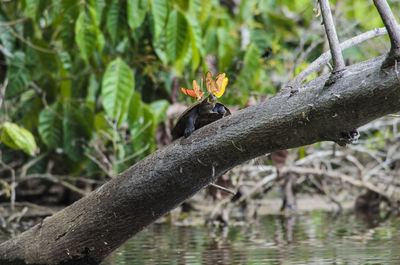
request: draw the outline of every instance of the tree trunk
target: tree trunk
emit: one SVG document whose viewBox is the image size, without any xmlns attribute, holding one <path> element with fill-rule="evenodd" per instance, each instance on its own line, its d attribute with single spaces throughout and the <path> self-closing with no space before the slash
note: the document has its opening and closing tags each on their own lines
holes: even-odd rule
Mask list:
<svg viewBox="0 0 400 265">
<path fill-rule="evenodd" d="M 267 101 L 240 111 L 196 131 L 189 138 L 181 138 L 153 153 L 92 193 L 52 216 L 45 219 L 39 224 L 15 238 L 0 245 L 0 263 L 13 261 L 17 264 L 97 264 L 129 238 L 200 190 L 213 180 L 233 167 L 258 156 L 274 151 L 306 145 L 325 140 L 340 141 L 341 132 L 351 130 L 387 114 L 400 111 L 400 82 L 395 67 L 380 70 L 384 56 L 348 67 L 343 76 L 328 87 L 323 88 L 328 76 L 318 78 L 300 87 L 298 92 L 291 96 L 288 90 L 283 91 Z"/>
</svg>

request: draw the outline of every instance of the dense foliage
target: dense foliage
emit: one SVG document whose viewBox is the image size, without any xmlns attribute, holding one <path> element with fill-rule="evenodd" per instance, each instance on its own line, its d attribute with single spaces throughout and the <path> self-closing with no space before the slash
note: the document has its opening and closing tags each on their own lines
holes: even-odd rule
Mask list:
<svg viewBox="0 0 400 265">
<path fill-rule="evenodd" d="M 0 116 L 2 161 L 15 167 L 22 166 L 32 159 L 36 159 L 29 169 L 31 173 L 48 172 L 89 177 L 112 176 L 128 167 L 156 149 L 155 135 L 158 124 L 166 119 L 166 111 L 169 105 L 177 99 L 176 86 L 190 87 L 191 79 L 198 79 L 207 71 L 226 72 L 231 81 L 222 102 L 243 107 L 250 97 L 273 94 L 287 81 L 327 48 L 320 20 L 313 1 L 265 0 L 242 0 L 237 7 L 233 1 L 131 0 L 21 0 L 17 1 L 2 1 L 0 8 L 0 59 L 1 107 Z M 337 2 L 336 8 L 347 22 L 341 24 L 338 16 L 338 33 L 344 39 L 382 24 L 371 3 L 360 1 Z M 381 41 L 362 49 L 354 48 L 346 55 L 349 60 L 359 60 L 382 53 L 387 46 Z M 272 48 L 272 55 L 264 59 L 262 55 L 267 48 Z M 353 18 L 358 22 L 349 28 L 349 18 Z"/>
</svg>

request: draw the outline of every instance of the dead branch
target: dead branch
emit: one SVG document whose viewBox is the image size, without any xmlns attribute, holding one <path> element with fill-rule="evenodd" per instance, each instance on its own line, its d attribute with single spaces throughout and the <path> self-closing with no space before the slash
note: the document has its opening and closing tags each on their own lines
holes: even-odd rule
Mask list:
<svg viewBox="0 0 400 265">
<path fill-rule="evenodd" d="M 391 44 L 391 49 L 388 58 L 383 65 L 383 67 L 393 65 L 394 61 L 400 60 L 400 28 L 396 21 L 396 20 L 386 0 L 374 0 L 374 3 L 377 9 L 388 32 L 390 38 Z"/>
<path fill-rule="evenodd" d="M 327 51 L 320 56 L 307 67 L 292 80 L 287 84 L 286 88 L 297 88 L 308 76 L 316 71 L 320 68 L 325 65 L 331 60 L 332 56 L 330 51 Z M 387 34 L 386 28 L 376 28 L 374 29 L 347 40 L 340 44 L 340 47 L 342 51 L 349 48 L 357 45 L 367 40 Z"/>
<path fill-rule="evenodd" d="M 329 0 L 319 0 L 319 2 L 323 19 L 325 29 L 329 44 L 333 62 L 333 74 L 337 73 L 344 70 L 345 66 L 344 60 L 341 51 L 338 38 L 334 24 L 329 3 Z"/>
</svg>

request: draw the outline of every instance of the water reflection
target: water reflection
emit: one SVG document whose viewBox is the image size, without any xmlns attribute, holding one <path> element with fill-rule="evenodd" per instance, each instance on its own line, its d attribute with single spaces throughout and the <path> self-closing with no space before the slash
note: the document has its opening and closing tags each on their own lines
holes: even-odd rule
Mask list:
<svg viewBox="0 0 400 265">
<path fill-rule="evenodd" d="M 107 265 L 136 264 L 400 264 L 400 221 L 398 217 L 384 220 L 373 228 L 370 223 L 365 223 L 354 215 L 345 215 L 335 216 L 329 213 L 313 212 L 306 215 L 286 217 L 282 216 L 264 216 L 257 221 L 253 221 L 240 226 L 234 226 L 222 228 L 213 228 L 201 226 L 183 227 L 164 224 L 154 224 L 149 227 L 130 240 L 110 256 L 103 264 Z"/>
</svg>

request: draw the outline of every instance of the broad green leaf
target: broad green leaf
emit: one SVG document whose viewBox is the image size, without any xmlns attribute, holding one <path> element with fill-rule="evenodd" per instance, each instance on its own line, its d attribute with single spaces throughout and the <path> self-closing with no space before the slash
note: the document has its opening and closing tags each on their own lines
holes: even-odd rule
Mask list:
<svg viewBox="0 0 400 265">
<path fill-rule="evenodd" d="M 35 20 L 36 14 L 37 11 L 40 3 L 40 1 L 36 0 L 25 0 L 26 4 L 25 8 L 25 12 L 26 12 L 28 16 L 34 20 Z"/>
<path fill-rule="evenodd" d="M 14 53 L 14 56 L 7 70 L 8 86 L 6 92 L 6 96 L 13 96 L 25 90 L 29 84 L 30 78 L 29 72 L 25 65 L 25 53 L 18 51 Z"/>
<path fill-rule="evenodd" d="M 253 79 L 256 74 L 259 70 L 260 64 L 260 57 L 261 55 L 259 50 L 255 43 L 251 43 L 247 48 L 246 52 L 244 56 L 244 64 L 243 68 L 240 73 L 239 83 L 242 90 L 247 91 L 252 84 Z"/>
<path fill-rule="evenodd" d="M 140 95 L 138 92 L 134 92 L 131 98 L 129 105 L 128 114 L 127 119 L 129 127 L 132 128 L 135 126 L 135 122 L 139 120 L 140 116 L 141 100 Z"/>
<path fill-rule="evenodd" d="M 145 125 L 149 125 L 144 131 L 142 135 L 146 142 L 150 144 L 149 151 L 150 152 L 154 152 L 156 148 L 155 138 L 156 126 L 157 126 L 156 122 L 157 120 L 153 108 L 146 104 L 143 104 L 143 115 L 144 123 Z"/>
<path fill-rule="evenodd" d="M 94 19 L 95 23 L 97 27 L 101 24 L 102 15 L 104 10 L 106 6 L 106 1 L 104 0 L 90 0 L 91 4 L 92 7 L 93 5 L 93 10 L 96 12 L 91 12 L 91 14 L 96 14 L 95 18 Z"/>
<path fill-rule="evenodd" d="M 212 5 L 213 1 L 201 1 L 201 9 L 199 19 L 200 23 L 203 23 L 209 17 L 211 13 Z"/>
<path fill-rule="evenodd" d="M 47 74 L 54 73 L 58 73 L 58 67 L 59 67 L 58 63 L 59 59 L 56 54 L 51 52 L 52 48 L 45 40 L 41 39 L 34 39 L 31 41 L 36 47 L 40 47 L 41 50 L 37 49 L 33 49 L 41 65 L 41 70 L 46 72 Z"/>
<path fill-rule="evenodd" d="M 169 60 L 174 63 L 180 59 L 185 56 L 188 48 L 189 37 L 188 28 L 188 24 L 185 18 L 181 12 L 177 10 L 175 10 L 170 13 L 168 20 L 166 35 L 167 33 L 166 37 L 167 53 Z"/>
<path fill-rule="evenodd" d="M 38 117 L 40 112 L 43 108 L 42 100 L 36 93 L 33 89 L 32 90 L 28 90 L 25 94 L 33 92 L 32 93 L 32 98 L 27 100 L 28 101 L 22 101 L 22 99 L 25 95 L 21 95 L 21 103 L 23 106 L 23 108 L 19 108 L 19 113 L 22 117 L 18 120 L 18 124 L 19 124 L 29 131 L 33 131 L 37 128 L 38 124 Z"/>
<path fill-rule="evenodd" d="M 26 153 L 32 156 L 35 154 L 37 147 L 34 137 L 31 132 L 21 127 L 14 123 L 9 122 L 5 122 L 2 127 L 0 125 L 1 131 L 1 141 L 8 146 L 13 149 L 22 150 Z"/>
<path fill-rule="evenodd" d="M 186 16 L 188 22 L 189 28 L 189 33 L 191 45 L 192 55 L 192 71 L 196 71 L 195 70 L 198 66 L 200 62 L 200 53 L 203 54 L 202 48 L 201 29 L 198 23 L 197 19 L 193 18 L 190 16 Z"/>
<path fill-rule="evenodd" d="M 139 27 L 143 22 L 147 11 L 148 4 L 148 0 L 127 0 L 127 14 L 128 24 L 132 31 Z"/>
<path fill-rule="evenodd" d="M 85 11 L 82 11 L 79 16 L 76 22 L 75 29 L 75 39 L 78 46 L 80 50 L 82 58 L 88 61 L 91 56 L 96 48 L 97 30 L 94 24 L 92 23 L 90 18 Z"/>
<path fill-rule="evenodd" d="M 167 65 L 168 61 L 167 56 L 165 49 L 166 44 L 165 41 L 165 34 L 163 34 L 153 41 L 153 44 L 154 50 L 161 62 L 165 65 Z"/>
<path fill-rule="evenodd" d="M 132 94 L 134 90 L 134 78 L 132 72 L 130 68 L 121 58 L 117 58 L 108 65 L 105 73 L 103 77 L 102 86 L 102 103 L 105 110 L 108 115 L 114 119 L 120 120 L 126 114 L 129 101 Z"/>
<path fill-rule="evenodd" d="M 63 52 L 59 54 L 60 63 L 59 61 L 59 74 L 61 81 L 60 80 L 61 94 L 64 100 L 71 97 L 71 80 L 70 75 L 72 66 L 71 59 L 71 58 L 68 52 Z"/>
<path fill-rule="evenodd" d="M 39 119 L 38 131 L 40 136 L 42 140 L 48 147 L 53 149 L 61 146 L 62 142 L 62 120 L 61 105 L 58 101 L 50 107 L 45 109 L 40 112 Z"/>
<path fill-rule="evenodd" d="M 218 47 L 219 67 L 220 71 L 225 71 L 229 66 L 233 57 L 233 44 L 234 46 L 233 40 L 226 29 L 220 26 L 217 30 Z"/>
<path fill-rule="evenodd" d="M 168 10 L 168 1 L 166 0 L 153 0 L 151 1 L 152 7 L 152 13 L 154 22 L 154 26 L 155 38 L 157 39 L 160 35 L 163 30 L 164 30 L 167 18 Z"/>
<path fill-rule="evenodd" d="M 210 1 L 194 0 L 189 0 L 189 9 L 190 13 L 196 17 L 201 13 L 202 6 L 202 2 L 212 2 Z"/>
<path fill-rule="evenodd" d="M 113 134 L 113 129 L 110 124 L 106 119 L 105 114 L 106 116 L 105 112 L 100 112 L 96 114 L 94 120 L 94 125 L 96 130 L 98 134 L 106 133 L 110 136 L 114 135 Z"/>
<path fill-rule="evenodd" d="M 253 43 L 247 47 L 247 49 L 244 58 L 244 69 L 248 72 L 249 72 L 251 76 L 255 76 L 254 75 L 258 69 L 260 64 L 260 59 L 259 59 L 261 55 L 259 50 L 257 46 Z"/>
<path fill-rule="evenodd" d="M 204 39 L 205 44 L 204 45 L 205 54 L 207 54 L 215 52 L 215 47 L 218 47 L 217 36 L 215 27 L 210 27 L 206 30 L 205 34 Z"/>
<path fill-rule="evenodd" d="M 152 107 L 155 118 L 156 127 L 157 125 L 157 124 L 164 120 L 166 118 L 166 114 L 169 104 L 167 100 L 155 100 L 157 101 L 153 101 L 150 105 Z"/>
<path fill-rule="evenodd" d="M 63 49 L 66 50 L 70 50 L 74 47 L 75 39 L 75 23 L 79 14 L 79 6 L 77 5 L 73 5 L 67 9 L 64 13 L 62 17 L 61 26 L 60 36 L 62 41 Z"/>
<path fill-rule="evenodd" d="M 113 2 L 112 2 L 111 6 L 108 11 L 107 16 L 106 24 L 109 35 L 110 34 L 111 39 L 115 44 L 119 31 L 119 27 L 120 27 L 119 23 L 120 6 L 119 1 L 115 1 Z"/>
<path fill-rule="evenodd" d="M 82 159 L 84 151 L 84 147 L 88 139 L 90 139 L 92 133 L 93 127 L 94 116 L 89 107 L 85 104 L 78 104 L 73 102 L 69 102 L 64 105 L 63 130 L 63 147 L 64 151 L 68 156 L 72 160 L 76 162 Z"/>
<path fill-rule="evenodd" d="M 148 145 L 148 149 L 147 153 L 153 152 L 156 148 L 155 140 L 156 122 L 156 117 L 153 108 L 149 105 L 142 103 L 140 110 L 140 117 L 134 122 L 134 127 L 130 127 L 133 141 L 134 150 L 137 151 L 143 148 Z"/>
</svg>

